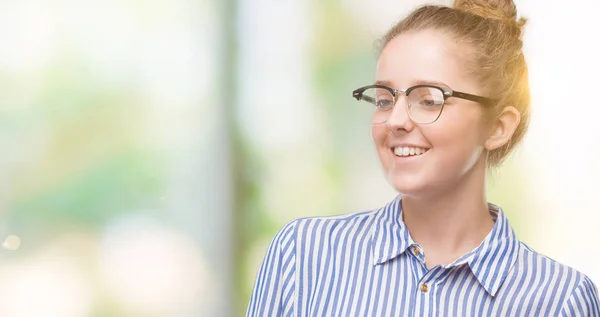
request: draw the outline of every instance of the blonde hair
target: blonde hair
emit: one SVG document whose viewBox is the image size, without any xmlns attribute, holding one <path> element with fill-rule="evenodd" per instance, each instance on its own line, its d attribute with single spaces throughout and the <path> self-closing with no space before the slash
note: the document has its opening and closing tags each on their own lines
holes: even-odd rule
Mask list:
<svg viewBox="0 0 600 317">
<path fill-rule="evenodd" d="M 525 18 L 517 19 L 517 10 L 512 0 L 455 0 L 452 7 L 428 5 L 418 8 L 390 29 L 381 39 L 379 43 L 380 52 L 394 38 L 399 34 L 427 29 L 433 29 L 441 31 L 453 37 L 460 44 L 464 44 L 467 48 L 466 53 L 467 58 L 465 66 L 481 85 L 482 91 L 486 96 L 497 100 L 496 104 L 490 110 L 489 117 L 494 117 L 500 114 L 505 107 L 513 106 L 520 112 L 521 120 L 509 142 L 503 146 L 488 153 L 488 166 L 498 166 L 522 139 L 528 128 L 530 115 L 530 97 L 527 65 L 522 50 L 522 31 L 526 22 Z"/>
</svg>

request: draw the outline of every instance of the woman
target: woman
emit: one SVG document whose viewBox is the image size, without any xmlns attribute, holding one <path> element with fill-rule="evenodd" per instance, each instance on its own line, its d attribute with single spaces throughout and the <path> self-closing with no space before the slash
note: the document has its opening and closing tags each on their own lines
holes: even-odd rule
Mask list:
<svg viewBox="0 0 600 317">
<path fill-rule="evenodd" d="M 585 275 L 535 252 L 517 239 L 502 210 L 486 201 L 485 180 L 487 168 L 498 166 L 525 134 L 529 120 L 529 93 L 526 64 L 522 50 L 521 32 L 525 21 L 516 19 L 516 8 L 511 0 L 457 0 L 453 7 L 427 6 L 418 9 L 396 25 L 383 37 L 376 71 L 377 83 L 354 90 L 352 97 L 375 106 L 372 122 L 372 136 L 387 179 L 402 195 L 378 210 L 335 217 L 299 219 L 287 224 L 274 238 L 259 272 L 246 316 L 600 316 L 600 304 L 596 287 Z"/>
</svg>

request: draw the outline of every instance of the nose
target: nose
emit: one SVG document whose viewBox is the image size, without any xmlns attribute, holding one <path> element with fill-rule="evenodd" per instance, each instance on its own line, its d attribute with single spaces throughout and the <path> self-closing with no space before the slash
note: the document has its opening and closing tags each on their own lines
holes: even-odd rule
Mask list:
<svg viewBox="0 0 600 317">
<path fill-rule="evenodd" d="M 389 129 L 393 132 L 397 131 L 404 130 L 408 132 L 414 128 L 414 123 L 410 118 L 408 114 L 408 106 L 406 96 L 402 94 L 403 95 L 399 95 L 394 106 L 386 123 Z"/>
</svg>

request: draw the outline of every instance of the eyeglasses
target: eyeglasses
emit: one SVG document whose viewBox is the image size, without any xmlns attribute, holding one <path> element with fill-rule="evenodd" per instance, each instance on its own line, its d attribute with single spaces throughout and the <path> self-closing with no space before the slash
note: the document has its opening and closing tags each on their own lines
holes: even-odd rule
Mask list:
<svg viewBox="0 0 600 317">
<path fill-rule="evenodd" d="M 430 124 L 436 121 L 441 115 L 446 99 L 451 97 L 455 97 L 480 103 L 485 106 L 492 104 L 495 100 L 488 98 L 471 94 L 455 91 L 449 88 L 432 85 L 424 84 L 410 87 L 405 90 L 396 90 L 383 85 L 370 85 L 354 90 L 352 94 L 354 98 L 360 101 L 365 101 L 376 107 L 372 119 L 372 124 L 381 124 L 387 122 L 397 100 L 397 96 L 401 93 L 406 95 L 407 105 L 406 110 L 411 120 L 416 123 L 421 124 Z"/>
</svg>

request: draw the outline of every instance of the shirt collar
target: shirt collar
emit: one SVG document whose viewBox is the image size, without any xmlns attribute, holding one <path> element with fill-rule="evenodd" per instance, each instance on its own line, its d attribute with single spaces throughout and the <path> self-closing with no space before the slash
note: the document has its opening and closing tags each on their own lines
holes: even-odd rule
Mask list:
<svg viewBox="0 0 600 317">
<path fill-rule="evenodd" d="M 502 209 L 495 205 L 489 204 L 490 213 L 495 222 L 494 227 L 478 247 L 445 267 L 448 268 L 468 263 L 474 276 L 490 295 L 494 296 L 506 278 L 510 270 L 515 264 L 519 250 L 519 242 Z M 415 244 L 410 235 L 407 228 L 402 219 L 401 198 L 399 194 L 395 199 L 377 211 L 372 229 L 373 261 L 374 265 L 382 264 L 402 254 L 411 246 Z"/>
</svg>

